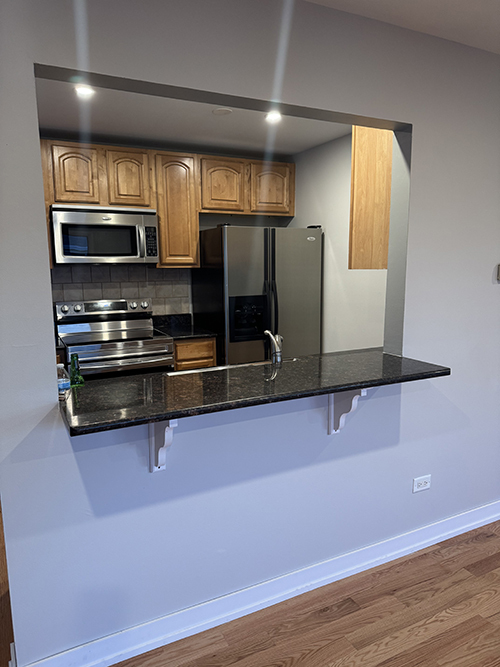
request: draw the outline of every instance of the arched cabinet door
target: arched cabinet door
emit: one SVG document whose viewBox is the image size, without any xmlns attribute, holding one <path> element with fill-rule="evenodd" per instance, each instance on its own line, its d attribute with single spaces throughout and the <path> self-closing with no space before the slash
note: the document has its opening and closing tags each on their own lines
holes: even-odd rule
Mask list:
<svg viewBox="0 0 500 667">
<path fill-rule="evenodd" d="M 113 150 L 106 150 L 106 158 L 109 205 L 127 205 L 149 207 L 151 204 L 149 156 L 147 152 L 128 150 Z"/>
<path fill-rule="evenodd" d="M 160 266 L 170 266 L 187 267 L 199 265 L 198 239 L 199 235 L 198 213 L 195 186 L 195 159 L 193 155 L 172 153 L 156 153 L 156 162 L 157 209 L 159 222 L 160 248 Z"/>
<path fill-rule="evenodd" d="M 283 163 L 259 162 L 252 162 L 250 174 L 250 191 L 251 213 L 274 213 L 294 215 L 293 204 L 294 165 Z"/>
<path fill-rule="evenodd" d="M 53 169 L 54 200 L 58 202 L 75 203 L 91 203 L 96 204 L 100 202 L 98 159 L 97 149 L 85 146 L 74 146 L 62 144 L 51 144 L 51 154 Z"/>
<path fill-rule="evenodd" d="M 201 158 L 201 196 L 202 210 L 228 212 L 243 212 L 245 208 L 244 194 L 245 190 L 244 184 L 246 160 L 220 159 Z"/>
</svg>

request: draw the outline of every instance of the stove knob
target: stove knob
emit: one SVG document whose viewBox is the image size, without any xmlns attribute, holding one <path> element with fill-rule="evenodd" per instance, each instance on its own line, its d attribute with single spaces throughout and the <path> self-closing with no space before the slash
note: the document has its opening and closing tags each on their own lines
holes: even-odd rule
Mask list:
<svg viewBox="0 0 500 667">
<path fill-rule="evenodd" d="M 149 304 L 147 301 L 143 301 L 141 304 L 141 307 L 144 309 L 148 308 Z"/>
<path fill-rule="evenodd" d="M 69 307 L 67 305 L 63 305 L 61 308 L 61 312 L 64 313 L 70 312 L 69 311 Z"/>
<path fill-rule="evenodd" d="M 138 305 L 137 302 L 134 301 L 129 304 L 130 308 L 135 310 L 136 309 Z"/>
<path fill-rule="evenodd" d="M 74 306 L 74 311 L 76 312 L 80 312 L 82 310 L 82 306 L 79 304 L 78 304 Z"/>
</svg>

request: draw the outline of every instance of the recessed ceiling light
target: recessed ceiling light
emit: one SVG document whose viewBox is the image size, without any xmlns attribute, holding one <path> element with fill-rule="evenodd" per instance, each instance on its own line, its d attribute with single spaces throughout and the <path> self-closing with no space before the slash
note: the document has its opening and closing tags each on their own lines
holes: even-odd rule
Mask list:
<svg viewBox="0 0 500 667">
<path fill-rule="evenodd" d="M 273 111 L 268 112 L 265 118 L 266 122 L 273 124 L 279 123 L 282 119 L 282 116 L 280 112 L 276 110 L 271 110 Z"/>
<path fill-rule="evenodd" d="M 228 115 L 232 113 L 232 109 L 226 107 L 222 107 L 220 108 L 216 108 L 211 112 L 215 115 L 220 115 L 218 116 Z"/>
<path fill-rule="evenodd" d="M 78 96 L 81 98 L 87 99 L 94 95 L 95 91 L 94 89 L 87 85 L 81 84 L 75 86 L 75 90 Z"/>
</svg>

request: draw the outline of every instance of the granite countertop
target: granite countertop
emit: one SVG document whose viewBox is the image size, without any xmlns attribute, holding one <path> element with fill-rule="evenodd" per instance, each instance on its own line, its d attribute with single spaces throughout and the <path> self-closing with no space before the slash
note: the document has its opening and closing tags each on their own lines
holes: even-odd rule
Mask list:
<svg viewBox="0 0 500 667">
<path fill-rule="evenodd" d="M 177 315 L 153 316 L 153 324 L 155 329 L 170 336 L 176 340 L 192 338 L 214 337 L 215 333 L 195 326 L 193 325 L 191 315 L 189 314 L 180 314 Z"/>
<path fill-rule="evenodd" d="M 185 373 L 154 373 L 90 380 L 83 387 L 68 391 L 66 401 L 61 403 L 62 415 L 72 436 L 226 410 L 361 388 L 366 388 L 450 375 L 450 368 L 384 353 L 380 348 L 369 349 L 300 357 L 296 360 L 284 361 L 278 369 L 269 364 L 234 366 L 217 370 L 209 369 Z M 273 380 L 273 370 L 278 371 Z"/>
</svg>

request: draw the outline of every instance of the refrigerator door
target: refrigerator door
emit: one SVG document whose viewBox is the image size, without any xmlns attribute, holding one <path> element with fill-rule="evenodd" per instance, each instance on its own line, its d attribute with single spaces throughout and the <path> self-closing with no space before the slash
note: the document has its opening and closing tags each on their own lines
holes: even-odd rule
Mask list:
<svg viewBox="0 0 500 667">
<path fill-rule="evenodd" d="M 226 278 L 228 297 L 259 295 L 263 294 L 266 261 L 265 254 L 265 233 L 268 229 L 262 228 L 241 227 L 233 226 L 223 226 Z"/>
<path fill-rule="evenodd" d="M 224 272 L 226 307 L 225 305 L 226 319 L 225 346 L 226 356 L 225 363 L 232 364 L 264 360 L 266 356 L 266 344 L 263 332 L 268 326 L 268 288 L 269 282 L 267 278 L 269 261 L 268 243 L 268 230 L 264 228 L 226 226 L 222 228 L 223 238 Z"/>
<path fill-rule="evenodd" d="M 322 262 L 323 254 L 323 234 L 321 229 L 283 228 L 272 229 L 271 246 L 274 250 L 275 263 L 272 272 L 273 282 L 273 305 L 272 310 L 277 316 L 277 331 L 275 317 L 273 333 L 278 333 L 283 336 L 283 357 L 289 357 L 320 353 L 321 349 Z"/>
</svg>

